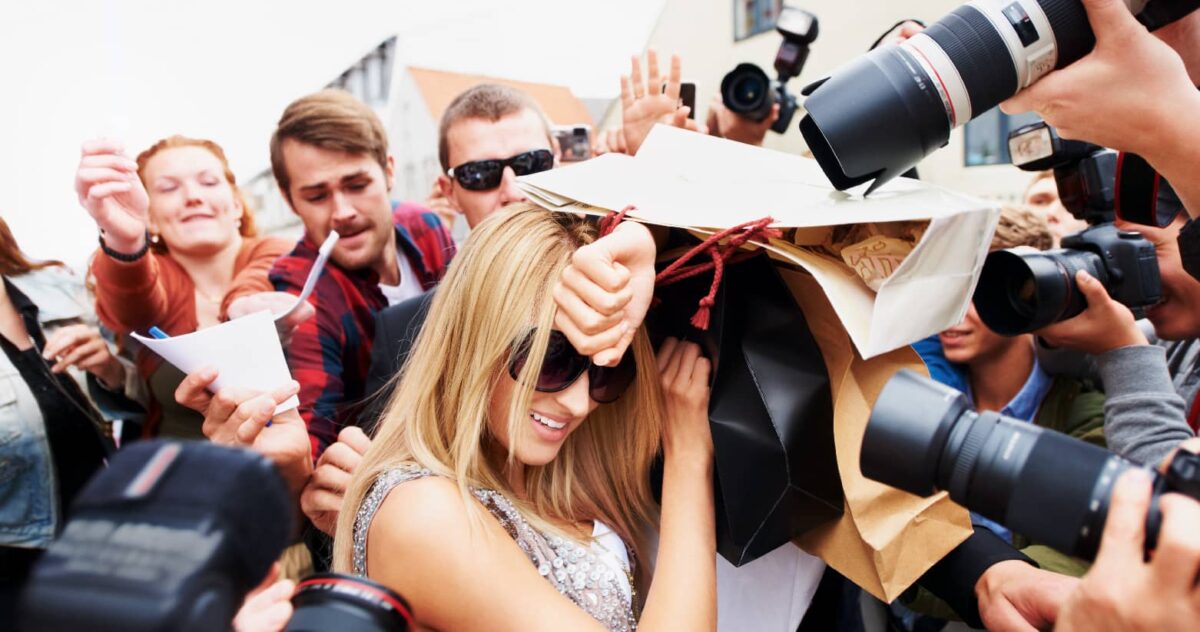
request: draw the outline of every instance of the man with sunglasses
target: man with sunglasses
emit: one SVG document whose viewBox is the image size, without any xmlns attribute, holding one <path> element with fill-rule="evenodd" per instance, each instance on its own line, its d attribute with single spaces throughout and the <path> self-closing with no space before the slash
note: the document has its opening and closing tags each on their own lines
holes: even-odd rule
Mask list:
<svg viewBox="0 0 1200 632">
<path fill-rule="evenodd" d="M 437 190 L 473 227 L 496 210 L 510 203 L 522 201 L 526 198 L 516 184 L 516 177 L 548 170 L 556 165 L 557 158 L 550 128 L 546 116 L 531 98 L 515 89 L 495 84 L 482 84 L 469 89 L 454 99 L 444 113 L 439 126 L 438 151 L 442 174 L 436 181 Z"/>
</svg>

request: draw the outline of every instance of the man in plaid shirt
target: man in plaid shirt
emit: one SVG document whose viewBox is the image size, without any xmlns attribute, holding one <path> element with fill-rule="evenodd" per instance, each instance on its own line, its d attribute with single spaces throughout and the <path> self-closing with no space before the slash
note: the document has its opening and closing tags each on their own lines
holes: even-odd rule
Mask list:
<svg viewBox="0 0 1200 632">
<path fill-rule="evenodd" d="M 271 139 L 272 170 L 282 193 L 305 226 L 305 234 L 292 252 L 279 259 L 269 275 L 275 291 L 299 294 L 319 249 L 331 230 L 341 236 L 309 300 L 316 313 L 296 326 L 285 349 L 291 374 L 299 384 L 300 413 L 308 428 L 314 460 L 334 441 L 342 427 L 355 424 L 365 396 L 364 389 L 375 332 L 374 316 L 380 309 L 418 295 L 437 284 L 455 253 L 454 241 L 435 213 L 416 205 L 391 203 L 389 195 L 393 180 L 393 157 L 388 154 L 386 130 L 371 108 L 342 90 L 326 90 L 298 99 L 286 108 Z M 272 288 L 239 288 L 234 291 L 240 294 Z"/>
</svg>

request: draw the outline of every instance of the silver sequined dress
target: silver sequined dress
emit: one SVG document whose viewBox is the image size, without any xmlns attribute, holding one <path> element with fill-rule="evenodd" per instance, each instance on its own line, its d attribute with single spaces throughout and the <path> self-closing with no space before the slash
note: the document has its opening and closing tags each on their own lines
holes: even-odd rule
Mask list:
<svg viewBox="0 0 1200 632">
<path fill-rule="evenodd" d="M 610 630 L 623 632 L 637 629 L 630 594 L 621 588 L 619 573 L 624 576 L 624 569 L 615 569 L 581 544 L 553 535 L 547 537 L 531 526 L 503 495 L 492 490 L 471 488 L 472 493 L 500 523 L 528 557 L 540 574 L 558 590 Z M 376 479 L 359 509 L 355 519 L 353 550 L 353 572 L 361 576 L 366 576 L 366 541 L 371 521 L 387 494 L 400 483 L 433 475 L 430 471 L 413 465 L 389 470 Z"/>
</svg>

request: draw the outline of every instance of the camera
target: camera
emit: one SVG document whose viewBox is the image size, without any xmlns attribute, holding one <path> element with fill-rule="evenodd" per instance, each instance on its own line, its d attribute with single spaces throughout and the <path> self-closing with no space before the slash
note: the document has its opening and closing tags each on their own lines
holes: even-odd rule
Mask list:
<svg viewBox="0 0 1200 632">
<path fill-rule="evenodd" d="M 960 7 L 900 45 L 877 48 L 801 91 L 808 96 L 800 129 L 811 151 L 834 187 L 842 190 L 871 181 L 867 194 L 905 171 L 948 142 L 950 131 L 997 105 L 1053 70 L 1067 66 L 1087 54 L 1095 43 L 1085 10 L 1079 0 L 975 0 Z M 1141 22 L 1152 29 L 1178 19 L 1200 6 L 1200 0 L 1125 0 Z"/>
<path fill-rule="evenodd" d="M 1154 246 L 1137 233 L 1118 230 L 1112 223 L 1120 198 L 1137 208 L 1173 209 L 1176 214 L 1181 207 L 1170 188 L 1148 178 L 1122 177 L 1122 165 L 1133 165 L 1132 155 L 1119 153 L 1086 142 L 1062 140 L 1053 129 L 1041 121 L 1012 131 L 1008 141 L 1014 165 L 1029 171 L 1053 170 L 1062 205 L 1074 216 L 1091 224 L 1087 230 L 1063 238 L 1061 249 L 1044 252 L 996 251 L 987 256 L 973 298 L 979 316 L 988 327 L 1003 335 L 1019 335 L 1077 315 L 1088 306 L 1075 281 L 1076 272 L 1083 269 L 1102 283 L 1109 295 L 1141 316 L 1144 309 L 1162 300 L 1161 280 Z"/>
<path fill-rule="evenodd" d="M 760 122 L 767 118 L 776 102 L 780 105 L 779 119 L 770 128 L 777 133 L 784 133 L 790 125 L 798 106 L 796 97 L 787 90 L 786 83 L 800 74 L 809 54 L 809 48 L 818 36 L 818 18 L 813 14 L 793 6 L 784 5 L 778 18 L 776 29 L 785 38 L 777 53 L 774 66 L 779 78 L 772 81 L 760 67 L 751 63 L 741 63 L 725 76 L 721 83 L 721 94 L 724 105 L 731 111 L 751 121 Z"/>
<path fill-rule="evenodd" d="M 889 380 L 879 395 L 869 419 L 862 446 L 860 468 L 866 477 L 924 497 L 943 489 L 958 504 L 1068 555 L 1089 559 L 1095 556 L 1107 515 L 1112 488 L 1120 473 L 1137 465 L 1103 449 L 1068 436 L 992 412 L 973 413 L 962 394 L 909 370 L 901 370 Z M 1158 500 L 1163 493 L 1176 492 L 1200 500 L 1200 456 L 1180 450 L 1163 476 L 1147 469 L 1155 485 L 1146 525 L 1146 549 L 1154 549 L 1161 517 Z"/>
<path fill-rule="evenodd" d="M 404 632 L 414 627 L 411 610 L 404 599 L 382 584 L 363 578 L 334 573 L 321 573 L 307 577 L 299 583 L 292 599 L 294 611 L 283 632 L 325 632 L 332 629 L 347 632 Z"/>
<path fill-rule="evenodd" d="M 586 125 L 563 125 L 553 127 L 552 132 L 560 147 L 562 162 L 577 162 L 584 161 L 592 157 L 591 128 Z"/>
<path fill-rule="evenodd" d="M 81 490 L 72 507 L 73 514 L 63 532 L 34 567 L 23 594 L 23 631 L 76 630 L 143 632 L 166 630 L 192 631 L 226 629 L 246 594 L 261 582 L 290 540 L 295 520 L 292 502 L 283 480 L 269 461 L 254 452 L 201 442 L 144 441 L 125 447 Z"/>
<path fill-rule="evenodd" d="M 20 629 L 30 632 L 69 630 L 139 632 L 227 630 L 248 592 L 260 584 L 293 536 L 295 519 L 292 498 L 273 464 L 255 452 L 197 441 L 143 441 L 126 447 L 79 493 L 64 532 L 37 563 L 22 596 Z M 350 632 L 401 632 L 412 627 L 412 613 L 404 599 L 386 587 L 366 579 L 334 574 L 318 574 L 301 581 L 292 599 L 294 613 L 285 630 L 300 632 L 335 629 Z"/>
</svg>

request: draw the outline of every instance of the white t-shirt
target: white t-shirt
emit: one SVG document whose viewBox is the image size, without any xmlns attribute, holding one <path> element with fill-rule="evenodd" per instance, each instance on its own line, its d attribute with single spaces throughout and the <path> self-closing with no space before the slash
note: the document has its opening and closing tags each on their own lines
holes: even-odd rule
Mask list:
<svg viewBox="0 0 1200 632">
<path fill-rule="evenodd" d="M 631 598 L 631 587 L 629 581 L 630 561 L 625 545 L 621 538 L 607 525 L 599 520 L 594 520 L 593 542 L 589 544 L 590 552 L 613 570 L 616 574 L 619 586 L 627 599 Z"/>
<path fill-rule="evenodd" d="M 424 291 L 420 283 L 415 270 L 407 258 L 402 253 L 398 253 L 397 258 L 400 275 L 400 284 L 395 286 L 382 284 L 378 285 L 386 299 L 389 306 L 394 305 L 412 297 L 420 295 Z"/>
</svg>

